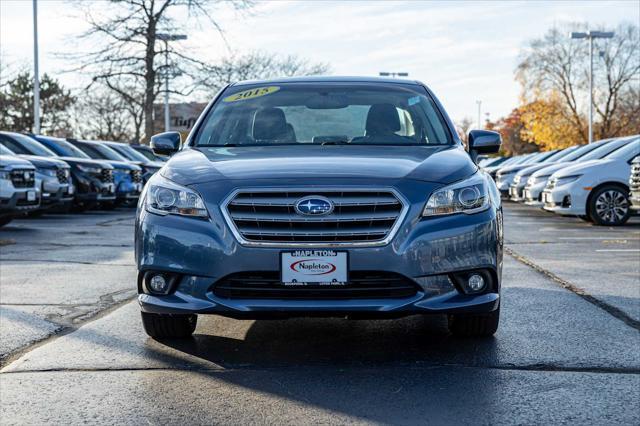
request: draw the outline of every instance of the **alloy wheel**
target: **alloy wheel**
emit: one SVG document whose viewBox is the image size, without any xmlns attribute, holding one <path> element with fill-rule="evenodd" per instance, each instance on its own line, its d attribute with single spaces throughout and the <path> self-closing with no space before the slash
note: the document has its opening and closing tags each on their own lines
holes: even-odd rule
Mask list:
<svg viewBox="0 0 640 426">
<path fill-rule="evenodd" d="M 595 205 L 596 214 L 605 222 L 614 223 L 619 223 L 624 219 L 628 212 L 629 207 L 627 198 L 623 192 L 615 189 L 610 189 L 599 194 L 596 200 Z"/>
</svg>

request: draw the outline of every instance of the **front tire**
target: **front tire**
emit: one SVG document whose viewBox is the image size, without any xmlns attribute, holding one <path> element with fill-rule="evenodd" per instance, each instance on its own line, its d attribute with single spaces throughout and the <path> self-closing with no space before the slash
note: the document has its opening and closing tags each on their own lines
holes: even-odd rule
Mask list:
<svg viewBox="0 0 640 426">
<path fill-rule="evenodd" d="M 625 224 L 628 220 L 630 216 L 629 202 L 627 192 L 623 187 L 615 185 L 605 185 L 595 190 L 589 199 L 588 206 L 588 214 L 594 224 L 604 226 L 619 226 Z"/>
<path fill-rule="evenodd" d="M 197 315 L 193 314 L 185 315 L 177 315 L 157 314 L 141 312 L 142 320 L 145 331 L 150 337 L 157 338 L 187 338 L 191 336 L 195 330 L 197 322 Z"/>
<path fill-rule="evenodd" d="M 500 307 L 496 310 L 487 314 L 454 314 L 448 316 L 448 329 L 454 336 L 461 337 L 489 337 L 495 334 L 498 328 L 500 313 Z"/>
</svg>

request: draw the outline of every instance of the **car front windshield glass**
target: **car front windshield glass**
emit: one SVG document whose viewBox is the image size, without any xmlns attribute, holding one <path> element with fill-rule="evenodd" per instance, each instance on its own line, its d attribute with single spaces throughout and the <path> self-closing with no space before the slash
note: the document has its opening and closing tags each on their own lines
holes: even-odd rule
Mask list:
<svg viewBox="0 0 640 426">
<path fill-rule="evenodd" d="M 195 138 L 194 146 L 255 146 L 278 145 L 336 145 L 340 144 L 361 145 L 448 145 L 453 143 L 452 136 L 442 116 L 434 102 L 423 87 L 411 84 L 299 83 L 276 83 L 269 85 L 238 86 L 224 92 L 220 99 L 207 115 Z"/>
<path fill-rule="evenodd" d="M 129 146 L 122 144 L 120 145 L 107 145 L 112 149 L 116 151 L 121 155 L 127 158 L 132 161 L 148 162 L 148 159 L 144 156 Z"/>
<path fill-rule="evenodd" d="M 619 149 L 614 151 L 604 158 L 611 159 L 616 159 L 629 160 L 640 154 L 640 139 L 634 139 L 633 141 L 629 142 L 624 146 Z"/>
<path fill-rule="evenodd" d="M 114 161 L 121 161 L 125 162 L 128 160 L 112 149 L 104 145 L 97 143 L 95 143 L 90 145 L 94 148 L 101 154 L 102 158 Z"/>
<path fill-rule="evenodd" d="M 46 147 L 30 138 L 30 137 L 18 134 L 12 134 L 11 137 L 12 140 L 8 140 L 8 142 L 13 142 L 14 145 L 19 145 L 26 154 L 47 157 L 56 157 L 55 153 Z"/>
<path fill-rule="evenodd" d="M 585 155 L 580 158 L 580 162 L 601 159 L 622 147 L 628 142 L 628 140 L 620 139 L 605 144 L 597 148 Z"/>
<path fill-rule="evenodd" d="M 68 142 L 64 140 L 56 140 L 50 143 L 56 146 L 56 151 L 59 155 L 64 156 L 75 158 L 82 158 L 87 159 L 91 158 L 79 149 Z"/>
<path fill-rule="evenodd" d="M 158 160 L 153 153 L 153 152 L 147 150 L 143 148 L 131 148 L 135 151 L 139 153 L 147 158 L 152 161 L 158 161 Z"/>
<path fill-rule="evenodd" d="M 0 144 L 0 155 L 15 155 L 15 153 L 11 151 L 7 148 L 4 145 Z"/>
</svg>

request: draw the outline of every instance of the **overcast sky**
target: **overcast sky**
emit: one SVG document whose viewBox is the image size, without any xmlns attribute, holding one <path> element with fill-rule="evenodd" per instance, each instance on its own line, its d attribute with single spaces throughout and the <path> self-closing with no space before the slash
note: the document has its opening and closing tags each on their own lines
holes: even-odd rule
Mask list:
<svg viewBox="0 0 640 426">
<path fill-rule="evenodd" d="M 492 120 L 506 114 L 517 105 L 519 88 L 513 77 L 519 51 L 530 39 L 541 36 L 549 27 L 566 22 L 587 22 L 612 28 L 621 22 L 638 22 L 640 18 L 640 0 L 625 1 L 433 2 L 361 2 L 357 1 L 329 2 L 259 2 L 250 14 L 239 15 L 223 6 L 215 13 L 225 31 L 229 47 L 237 52 L 258 50 L 275 53 L 295 54 L 313 61 L 330 63 L 334 75 L 377 75 L 379 71 L 403 71 L 431 86 L 454 120 L 476 116 L 476 100 L 482 100 L 483 112 L 490 112 Z M 66 63 L 54 54 L 92 47 L 75 45 L 74 36 L 87 27 L 71 3 L 57 0 L 39 0 L 40 71 L 55 75 L 70 87 L 78 86 L 83 76 L 59 73 L 74 64 Z M 33 49 L 31 0 L 0 0 L 0 59 L 12 68 L 31 65 Z M 185 20 L 184 31 L 190 37 L 182 46 L 201 58 L 213 61 L 218 57 L 228 55 L 229 51 L 213 28 L 199 27 Z M 103 2 L 93 2 L 96 8 L 110 6 Z"/>
</svg>

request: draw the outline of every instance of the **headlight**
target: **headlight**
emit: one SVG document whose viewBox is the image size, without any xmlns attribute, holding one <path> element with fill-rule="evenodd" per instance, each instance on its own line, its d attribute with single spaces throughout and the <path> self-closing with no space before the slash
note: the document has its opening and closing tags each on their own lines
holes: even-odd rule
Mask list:
<svg viewBox="0 0 640 426">
<path fill-rule="evenodd" d="M 102 168 L 98 167 L 87 166 L 83 165 L 77 165 L 78 169 L 83 172 L 86 173 L 98 174 L 102 173 Z"/>
<path fill-rule="evenodd" d="M 57 175 L 57 170 L 55 169 L 38 169 L 38 172 L 44 175 L 52 177 L 56 177 Z"/>
<path fill-rule="evenodd" d="M 0 170 L 0 179 L 9 180 L 10 180 L 10 172 L 5 170 Z"/>
<path fill-rule="evenodd" d="M 581 177 L 583 175 L 571 175 L 573 176 L 569 176 L 557 178 L 555 186 L 560 186 L 568 184 L 575 181 Z"/>
<path fill-rule="evenodd" d="M 529 177 L 528 182 L 527 180 L 528 185 L 534 185 L 538 183 L 540 183 L 547 180 L 550 176 L 551 175 L 543 175 L 539 176 L 533 176 Z"/>
<path fill-rule="evenodd" d="M 513 183 L 517 185 L 519 184 L 523 176 L 519 175 L 516 175 L 514 178 Z"/>
<path fill-rule="evenodd" d="M 461 213 L 470 214 L 482 211 L 489 207 L 489 195 L 487 186 L 483 175 L 478 173 L 468 179 L 437 190 L 430 196 L 423 211 L 423 216 L 434 216 Z"/>
<path fill-rule="evenodd" d="M 208 213 L 201 197 L 195 191 L 177 184 L 164 178 L 160 177 L 153 180 L 153 182 L 149 182 L 149 186 L 146 192 L 144 203 L 146 210 L 152 213 L 163 215 L 172 214 L 195 217 L 208 218 Z"/>
</svg>

